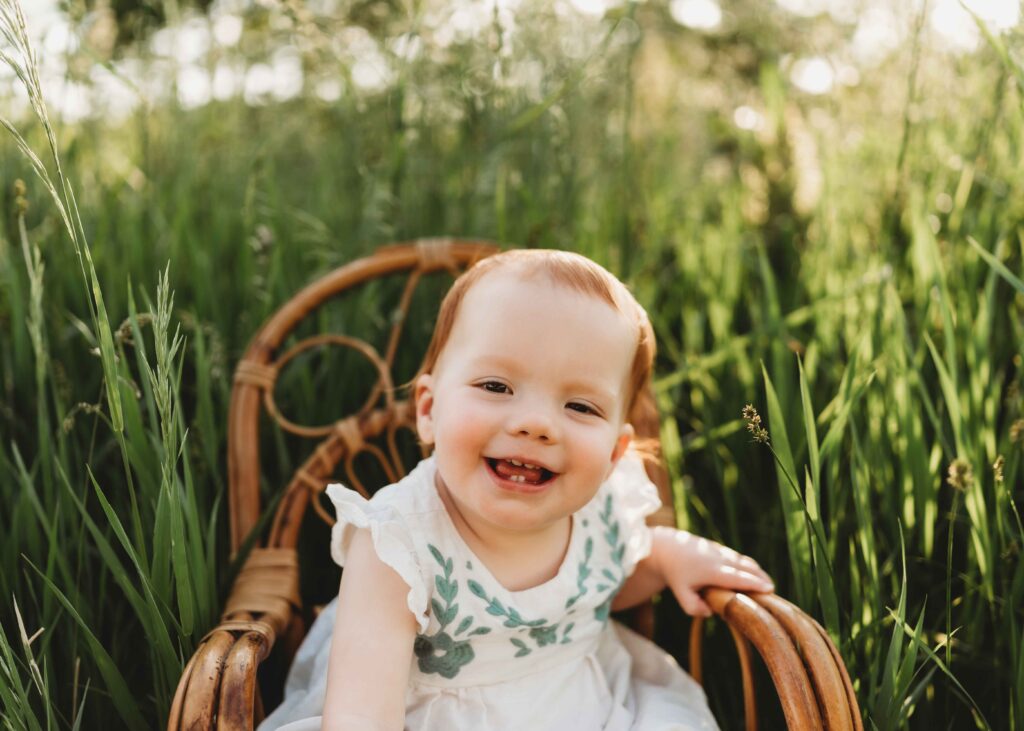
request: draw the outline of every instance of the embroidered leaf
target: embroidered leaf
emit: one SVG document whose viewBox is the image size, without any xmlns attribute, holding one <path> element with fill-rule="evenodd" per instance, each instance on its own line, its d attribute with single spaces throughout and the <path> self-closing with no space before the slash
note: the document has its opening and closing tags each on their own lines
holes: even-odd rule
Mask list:
<svg viewBox="0 0 1024 731">
<path fill-rule="evenodd" d="M 482 599 L 488 599 L 485 591 L 481 585 L 475 580 L 470 579 L 467 581 L 467 585 L 472 593 L 478 597 Z"/>
<path fill-rule="evenodd" d="M 458 627 L 455 632 L 455 635 L 459 635 L 470 627 L 473 621 L 473 616 L 466 616 L 460 623 Z"/>
<path fill-rule="evenodd" d="M 608 569 L 606 568 L 602 570 L 602 574 L 610 581 L 613 583 L 617 583 L 617 577 Z"/>
<path fill-rule="evenodd" d="M 539 620 L 534 620 L 526 622 L 525 625 L 529 627 L 537 627 L 545 625 L 548 622 L 544 619 L 537 619 Z"/>
<path fill-rule="evenodd" d="M 445 611 L 443 607 L 436 598 L 431 598 L 431 605 L 434 615 L 442 626 L 446 624 L 444 619 L 445 615 Z"/>
<path fill-rule="evenodd" d="M 566 609 L 570 609 L 582 595 L 578 595 L 569 598 L 566 603 L 565 606 Z"/>
<path fill-rule="evenodd" d="M 435 583 L 439 595 L 448 603 L 452 601 L 456 595 L 458 590 L 458 581 L 450 581 L 440 576 L 435 576 Z"/>
<path fill-rule="evenodd" d="M 593 548 L 593 538 L 589 535 L 585 544 L 584 556 L 585 554 L 585 560 L 589 560 L 592 554 Z"/>
<path fill-rule="evenodd" d="M 487 634 L 491 632 L 491 629 L 487 627 L 478 627 L 470 633 L 471 636 Z"/>
<path fill-rule="evenodd" d="M 515 608 L 509 607 L 508 610 L 508 614 L 509 618 L 517 622 L 522 623 L 522 617 Z"/>
<path fill-rule="evenodd" d="M 614 561 L 617 565 L 621 566 L 623 559 L 625 547 L 626 545 L 622 544 L 614 551 L 612 556 Z"/>
<path fill-rule="evenodd" d="M 443 624 L 446 626 L 452 622 L 457 617 L 458 613 L 458 603 L 451 605 L 444 614 L 444 620 Z"/>
<path fill-rule="evenodd" d="M 619 531 L 619 523 L 616 522 L 611 525 L 609 529 L 605 534 L 605 538 L 608 544 L 613 546 L 618 543 Z"/>
<path fill-rule="evenodd" d="M 525 643 L 517 639 L 513 638 L 509 641 L 514 645 L 519 648 L 518 652 L 516 653 L 514 657 L 521 657 L 530 654 L 531 651 L 529 647 L 525 645 Z"/>
<path fill-rule="evenodd" d="M 444 564 L 444 568 L 446 577 L 450 576 L 453 570 L 453 563 L 451 558 L 448 558 Z M 617 529 L 617 523 L 616 526 Z"/>
<path fill-rule="evenodd" d="M 435 559 L 441 566 L 443 569 L 445 566 L 445 561 L 440 551 L 432 544 L 428 544 L 428 548 Z"/>
<path fill-rule="evenodd" d="M 589 577 L 591 573 L 591 569 L 585 565 L 581 565 L 579 572 L 578 584 L 581 585 Z"/>
<path fill-rule="evenodd" d="M 565 626 L 563 630 L 563 636 L 567 636 L 574 626 L 574 622 L 571 622 L 566 625 Z"/>
<path fill-rule="evenodd" d="M 596 588 L 598 592 L 600 592 L 604 591 L 609 587 L 605 584 L 599 584 Z"/>
<path fill-rule="evenodd" d="M 506 616 L 505 610 L 500 601 L 496 598 L 491 598 L 489 606 L 485 609 L 488 613 L 494 616 Z"/>
<path fill-rule="evenodd" d="M 467 560 L 466 563 L 466 567 L 468 570 L 472 570 L 473 568 L 473 566 L 471 562 Z"/>
</svg>

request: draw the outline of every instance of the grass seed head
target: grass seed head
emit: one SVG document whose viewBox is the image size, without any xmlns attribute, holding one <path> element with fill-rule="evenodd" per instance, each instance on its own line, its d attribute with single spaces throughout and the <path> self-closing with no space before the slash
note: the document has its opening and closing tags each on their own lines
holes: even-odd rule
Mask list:
<svg viewBox="0 0 1024 731">
<path fill-rule="evenodd" d="M 26 185 L 22 179 L 16 179 L 13 186 L 13 191 L 15 195 L 15 207 L 17 216 L 23 216 L 27 213 L 29 205 L 26 197 L 27 191 Z"/>
<path fill-rule="evenodd" d="M 1010 426 L 1010 437 L 1011 443 L 1017 444 L 1024 435 L 1024 419 L 1018 419 Z"/>
<path fill-rule="evenodd" d="M 995 482 L 1000 485 L 1004 480 L 1004 472 L 1005 460 L 1004 456 L 999 454 L 992 466 L 993 469 Z"/>
<path fill-rule="evenodd" d="M 742 416 L 746 423 L 746 428 L 751 434 L 755 442 L 767 444 L 769 441 L 769 436 L 767 431 L 762 425 L 762 420 L 756 409 L 750 403 L 742 409 Z"/>
<path fill-rule="evenodd" d="M 947 474 L 947 481 L 950 486 L 959 491 L 965 491 L 971 487 L 974 482 L 973 471 L 968 461 L 962 458 L 957 458 L 950 464 Z"/>
</svg>

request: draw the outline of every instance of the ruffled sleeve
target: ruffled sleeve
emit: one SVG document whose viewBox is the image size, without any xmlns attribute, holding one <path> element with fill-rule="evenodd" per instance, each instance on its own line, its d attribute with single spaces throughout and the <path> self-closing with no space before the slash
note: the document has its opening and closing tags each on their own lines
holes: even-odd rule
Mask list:
<svg viewBox="0 0 1024 731">
<path fill-rule="evenodd" d="M 622 567 L 627 577 L 632 573 L 637 563 L 650 555 L 652 540 L 651 530 L 646 523 L 646 518 L 662 506 L 657 488 L 648 477 L 641 456 L 630 451 L 622 457 L 606 484 L 614 502 L 616 518 L 619 522 L 623 545 Z"/>
<path fill-rule="evenodd" d="M 356 492 L 339 484 L 330 484 L 325 491 L 335 506 L 337 521 L 332 530 L 330 551 L 332 558 L 340 567 L 345 565 L 350 545 L 357 528 L 369 528 L 374 548 L 381 561 L 396 571 L 409 588 L 407 603 L 410 610 L 416 618 L 421 633 L 425 632 L 429 624 L 427 582 L 417 562 L 412 537 L 404 519 L 398 511 L 384 500 L 368 501 Z"/>
</svg>

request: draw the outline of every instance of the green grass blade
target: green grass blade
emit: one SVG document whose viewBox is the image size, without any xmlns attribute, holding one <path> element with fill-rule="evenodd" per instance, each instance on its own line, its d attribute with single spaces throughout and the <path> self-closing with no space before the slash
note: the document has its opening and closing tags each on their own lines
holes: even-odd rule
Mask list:
<svg viewBox="0 0 1024 731">
<path fill-rule="evenodd" d="M 115 710 L 128 728 L 133 730 L 144 731 L 150 727 L 144 718 L 134 694 L 113 659 L 94 634 L 89 625 L 78 612 L 75 606 L 47 576 L 30 561 L 30 565 L 52 593 L 75 621 L 90 650 L 91 658 L 96 665 L 112 698 Z"/>
</svg>

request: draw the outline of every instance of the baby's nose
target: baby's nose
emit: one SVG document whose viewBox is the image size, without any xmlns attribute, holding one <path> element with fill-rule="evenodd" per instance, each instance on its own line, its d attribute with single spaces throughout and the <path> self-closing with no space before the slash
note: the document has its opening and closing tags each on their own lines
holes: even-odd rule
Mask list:
<svg viewBox="0 0 1024 731">
<path fill-rule="evenodd" d="M 515 416 L 510 424 L 510 431 L 518 436 L 531 438 L 543 442 L 552 442 L 556 437 L 556 430 L 554 419 L 543 409 L 534 407 L 520 410 Z"/>
</svg>

